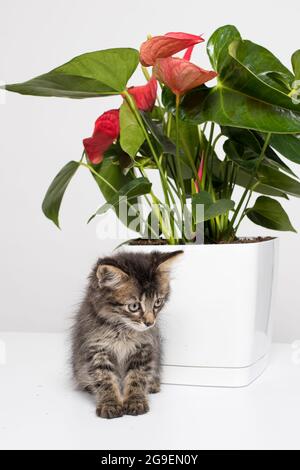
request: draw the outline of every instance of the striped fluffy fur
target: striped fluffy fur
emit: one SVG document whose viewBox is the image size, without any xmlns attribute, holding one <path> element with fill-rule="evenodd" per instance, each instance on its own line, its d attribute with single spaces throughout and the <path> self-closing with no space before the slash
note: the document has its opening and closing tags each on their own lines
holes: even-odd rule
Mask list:
<svg viewBox="0 0 300 470">
<path fill-rule="evenodd" d="M 114 418 L 127 414 L 136 415 L 145 413 L 149 410 L 147 394 L 159 392 L 160 386 L 160 372 L 161 342 L 156 319 L 169 297 L 169 275 L 171 264 L 182 251 L 177 251 L 163 254 L 155 251 L 149 254 L 133 253 L 120 253 L 114 256 L 99 259 L 91 273 L 86 294 L 77 314 L 73 329 L 72 342 L 72 360 L 74 376 L 77 384 L 81 389 L 87 390 L 95 395 L 97 415 L 106 418 Z"/>
</svg>

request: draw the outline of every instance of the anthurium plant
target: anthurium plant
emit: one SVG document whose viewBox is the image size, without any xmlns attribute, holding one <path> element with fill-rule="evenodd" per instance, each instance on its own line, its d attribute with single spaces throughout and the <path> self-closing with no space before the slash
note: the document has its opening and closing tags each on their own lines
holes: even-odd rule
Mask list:
<svg viewBox="0 0 300 470">
<path fill-rule="evenodd" d="M 130 226 L 138 215 L 140 221 L 133 226 L 142 237 L 154 238 L 161 237 L 171 244 L 194 242 L 201 225 L 205 243 L 229 242 L 236 239 L 239 226 L 245 216 L 257 224 L 274 230 L 295 231 L 279 200 L 300 196 L 300 183 L 286 161 L 300 163 L 300 49 L 292 55 L 292 70 L 288 69 L 267 49 L 248 40 L 244 40 L 235 26 L 227 25 L 216 30 L 208 40 L 207 50 L 212 70 L 205 70 L 191 62 L 193 48 L 205 40 L 201 36 L 183 33 L 170 33 L 160 36 L 149 37 L 141 46 L 139 51 L 131 48 L 118 48 L 86 53 L 51 71 L 23 83 L 6 85 L 6 90 L 29 95 L 81 99 L 106 97 L 112 95 L 120 95 L 120 108 L 107 111 L 96 120 L 92 136 L 83 139 L 83 153 L 80 160 L 67 163 L 53 180 L 46 194 L 42 207 L 46 216 L 59 226 L 59 211 L 64 193 L 75 172 L 81 167 L 87 168 L 107 202 L 94 213 L 101 214 L 112 208 L 123 222 Z M 158 171 L 162 190 L 159 196 L 154 193 L 148 170 Z M 145 85 L 131 86 L 130 80 L 139 64 L 145 76 Z M 235 186 L 243 187 L 241 195 L 235 200 Z M 140 200 L 147 201 L 148 212 L 141 208 Z M 174 56 L 182 51 L 182 58 Z"/>
</svg>

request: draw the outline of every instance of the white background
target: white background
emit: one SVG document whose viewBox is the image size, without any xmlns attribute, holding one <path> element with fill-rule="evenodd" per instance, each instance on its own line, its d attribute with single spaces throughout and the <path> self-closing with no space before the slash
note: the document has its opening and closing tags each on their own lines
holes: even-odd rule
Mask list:
<svg viewBox="0 0 300 470">
<path fill-rule="evenodd" d="M 0 106 L 1 133 L 0 146 L 1 253 L 0 272 L 1 287 L 0 306 L 0 330 L 62 331 L 81 297 L 89 269 L 98 256 L 108 252 L 118 242 L 97 239 L 96 224 L 86 225 L 86 220 L 102 201 L 94 182 L 84 169 L 78 172 L 69 188 L 63 203 L 60 231 L 42 215 L 40 207 L 43 196 L 52 178 L 67 161 L 80 158 L 83 138 L 90 135 L 96 118 L 106 109 L 119 106 L 121 98 L 78 100 L 40 98 L 8 94 Z M 267 47 L 289 66 L 291 52 L 300 47 L 298 2 L 294 0 L 285 3 L 266 0 L 253 0 L 249 3 L 231 0 L 214 2 L 166 0 L 162 1 L 128 0 L 124 1 L 74 0 L 1 0 L 0 58 L 0 81 L 10 83 L 26 80 L 49 70 L 84 52 L 112 47 L 138 47 L 148 32 L 154 35 L 172 31 L 181 31 L 204 34 L 207 40 L 216 28 L 227 23 L 235 24 L 243 36 Z M 300 273 L 299 260 L 300 236 L 288 233 L 280 234 L 281 242 L 278 289 L 275 307 L 275 324 L 274 337 L 276 341 L 289 342 L 300 338 L 300 316 L 298 296 Z M 286 203 L 293 224 L 300 232 L 300 201 L 295 199 Z M 192 59 L 204 67 L 209 67 L 204 45 L 200 45 Z M 239 233 L 250 235 L 272 233 L 246 222 Z M 139 75 L 132 80 L 132 84 L 142 83 Z"/>
</svg>

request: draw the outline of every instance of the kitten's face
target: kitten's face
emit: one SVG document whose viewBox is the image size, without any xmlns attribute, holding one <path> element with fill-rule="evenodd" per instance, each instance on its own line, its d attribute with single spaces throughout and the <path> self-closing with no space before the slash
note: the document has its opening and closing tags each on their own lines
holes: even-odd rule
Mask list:
<svg viewBox="0 0 300 470">
<path fill-rule="evenodd" d="M 149 254 L 132 254 L 130 253 L 119 255 L 111 259 L 104 259 L 98 267 L 97 272 L 98 284 L 101 291 L 103 302 L 100 315 L 104 315 L 109 319 L 117 322 L 121 322 L 129 328 L 139 331 L 143 331 L 154 326 L 159 313 L 168 299 L 170 287 L 169 284 L 169 275 L 171 263 L 182 252 L 177 252 L 161 254 L 156 252 Z M 109 261 L 114 264 L 108 264 Z"/>
<path fill-rule="evenodd" d="M 149 293 L 140 290 L 130 281 L 124 283 L 123 287 L 115 288 L 114 293 L 114 299 L 110 302 L 111 311 L 116 314 L 119 315 L 123 322 L 129 327 L 139 331 L 143 331 L 154 326 L 158 314 L 162 308 L 168 296 L 168 290 L 160 290 Z"/>
</svg>

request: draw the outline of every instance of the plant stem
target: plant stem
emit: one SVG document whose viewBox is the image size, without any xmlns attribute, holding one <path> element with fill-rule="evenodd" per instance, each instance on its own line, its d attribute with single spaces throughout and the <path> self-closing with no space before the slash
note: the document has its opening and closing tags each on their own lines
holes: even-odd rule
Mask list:
<svg viewBox="0 0 300 470">
<path fill-rule="evenodd" d="M 212 121 L 211 125 L 208 142 L 205 151 L 204 159 L 203 174 L 204 180 L 205 182 L 208 175 L 208 181 L 207 190 L 212 196 L 214 202 L 216 201 L 216 197 L 212 181 L 213 165 L 214 151 L 216 144 L 218 140 L 222 134 L 218 134 L 214 140 L 215 123 Z M 210 221 L 211 226 L 211 230 L 214 238 L 218 239 L 220 234 L 221 226 L 221 222 L 220 217 L 216 216 L 213 220 Z"/>
<path fill-rule="evenodd" d="M 199 177 L 198 173 L 193 157 L 191 153 L 188 145 L 183 137 L 181 135 L 181 141 L 183 148 L 184 152 L 188 159 L 191 166 L 191 168 L 194 174 L 194 177 L 197 183 L 199 188 L 200 188 L 201 184 L 201 181 Z"/>
<path fill-rule="evenodd" d="M 186 196 L 183 177 L 181 169 L 180 160 L 180 149 L 179 144 L 180 146 L 179 133 L 179 111 L 180 95 L 176 95 L 176 113 L 175 117 L 176 131 L 176 155 L 175 160 L 177 176 L 178 176 L 181 189 L 181 193 L 182 195 L 180 199 L 181 199 L 181 204 L 183 209 L 184 203 L 186 200 Z"/>
<path fill-rule="evenodd" d="M 148 69 L 144 66 L 140 67 L 142 68 L 142 71 L 144 76 L 147 81 L 149 81 L 151 78 L 150 73 L 149 75 Z"/>
<path fill-rule="evenodd" d="M 168 182 L 163 170 L 161 164 L 160 160 L 156 153 L 146 128 L 137 108 L 129 93 L 126 91 L 124 95 L 128 104 L 134 115 L 144 134 L 146 140 L 148 144 L 160 174 L 161 182 L 164 194 L 166 205 L 170 207 L 169 193 Z M 174 239 L 173 235 L 170 235 L 169 232 L 164 223 L 159 210 L 157 211 L 157 202 L 160 202 L 152 192 L 150 193 L 153 200 L 154 196 L 156 203 L 153 201 L 154 210 L 156 211 L 156 215 L 160 214 L 159 220 L 161 225 L 161 229 L 166 239 L 169 240 L 170 244 L 174 244 Z M 171 228 L 171 222 L 170 225 Z"/>
<path fill-rule="evenodd" d="M 167 165 L 172 175 L 173 180 L 177 183 L 177 188 L 174 187 L 174 186 L 168 178 L 168 174 L 167 176 L 169 187 L 171 187 L 176 195 L 178 196 L 178 185 L 179 187 L 177 176 L 174 171 L 174 167 L 173 164 L 174 160 L 172 161 L 172 165 L 167 159 Z M 166 130 L 166 134 L 169 139 L 171 135 L 172 123 L 172 121 L 173 117 L 171 113 L 168 113 L 167 117 Z M 170 189 L 170 196 L 175 207 L 175 199 L 174 199 L 172 191 Z"/>
<path fill-rule="evenodd" d="M 168 138 L 170 138 L 172 125 L 172 114 L 170 113 L 168 113 L 167 122 L 167 131 L 166 133 Z"/>
<path fill-rule="evenodd" d="M 95 171 L 93 167 L 88 164 L 81 162 L 80 161 L 80 165 L 88 169 L 99 179 L 107 185 L 110 189 L 116 193 L 119 193 L 119 191 L 101 175 Z"/>
<path fill-rule="evenodd" d="M 261 152 L 258 158 L 255 166 L 251 174 L 250 179 L 243 193 L 239 203 L 232 218 L 228 227 L 228 232 L 229 236 L 231 231 L 240 211 L 241 208 L 246 198 L 249 191 L 253 191 L 253 189 L 255 185 L 253 185 L 256 174 L 259 167 L 265 155 L 266 150 L 269 144 L 272 133 L 268 133 L 263 146 L 261 150 Z M 241 222 L 239 222 L 238 227 L 240 223 Z M 243 213 L 242 216 L 243 218 Z"/>
<path fill-rule="evenodd" d="M 80 165 L 90 170 L 92 174 L 93 174 L 99 179 L 107 185 L 113 192 L 117 194 L 120 192 L 112 185 L 101 175 L 95 171 L 93 167 L 80 161 Z M 143 221 L 148 227 L 155 237 L 157 237 L 157 235 L 151 226 L 148 222 L 148 221 L 143 219 Z M 132 208 L 138 216 L 140 214 L 138 210 L 127 200 L 128 207 Z"/>
<path fill-rule="evenodd" d="M 150 138 L 143 121 L 136 106 L 134 101 L 130 95 L 126 90 L 124 95 L 128 104 L 134 115 L 144 134 L 146 140 L 148 144 L 160 174 L 161 181 L 166 203 L 169 204 L 168 197 L 168 184 L 165 178 L 165 176 L 158 157 L 153 146 Z"/>
<path fill-rule="evenodd" d="M 157 218 L 161 229 L 166 239 L 168 239 L 172 245 L 176 243 L 175 242 L 173 234 L 169 234 L 169 232 L 166 226 L 165 225 L 158 206 L 162 205 L 161 201 L 159 200 L 152 190 L 151 189 L 150 194 L 152 200 L 152 204 L 151 207 L 152 207 Z M 147 178 L 147 176 L 144 169 L 140 167 L 139 171 L 140 170 L 142 176 Z M 149 203 L 148 199 L 147 197 L 147 202 Z M 171 228 L 171 224 L 170 222 L 170 226 Z"/>
<path fill-rule="evenodd" d="M 86 154 L 85 150 L 83 150 L 82 155 L 79 162 L 81 164 L 84 158 L 85 156 L 86 158 Z"/>
<path fill-rule="evenodd" d="M 253 193 L 253 191 L 258 183 L 255 183 L 249 193 L 249 195 L 246 202 L 239 221 L 234 229 L 235 234 L 236 233 L 240 225 L 246 214 L 247 208 L 250 201 L 251 197 Z"/>
<path fill-rule="evenodd" d="M 208 145 L 206 150 L 206 154 L 205 158 L 207 170 L 209 164 L 209 170 L 208 175 L 209 183 L 208 190 L 210 191 L 212 187 L 212 179 L 211 175 L 212 171 L 212 161 L 214 149 L 213 146 L 213 140 L 215 124 L 212 121 L 209 137 Z"/>
</svg>

